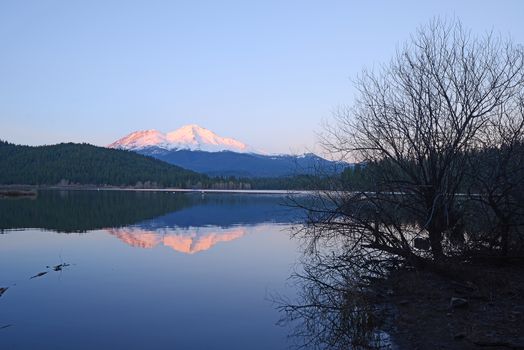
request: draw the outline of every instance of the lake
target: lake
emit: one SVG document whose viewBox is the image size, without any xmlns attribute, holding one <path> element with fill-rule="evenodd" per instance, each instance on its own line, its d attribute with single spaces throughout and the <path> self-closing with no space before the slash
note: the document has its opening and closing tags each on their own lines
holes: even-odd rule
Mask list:
<svg viewBox="0 0 524 350">
<path fill-rule="evenodd" d="M 98 191 L 40 191 L 36 199 L 0 199 L 0 288 L 8 288 L 0 297 L 0 349 L 287 349 L 289 329 L 275 325 L 280 316 L 271 298 L 274 293 L 293 297 L 295 290 L 287 281 L 300 254 L 299 244 L 290 238 L 289 227 L 300 219 L 301 213 L 281 205 L 284 195 L 173 193 L 165 192 Z"/>
</svg>

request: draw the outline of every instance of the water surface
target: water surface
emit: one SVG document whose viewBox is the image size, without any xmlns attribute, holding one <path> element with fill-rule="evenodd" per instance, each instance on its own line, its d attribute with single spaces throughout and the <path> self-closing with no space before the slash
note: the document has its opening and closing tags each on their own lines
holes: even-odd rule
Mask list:
<svg viewBox="0 0 524 350">
<path fill-rule="evenodd" d="M 269 297 L 273 293 L 292 295 L 294 291 L 286 282 L 298 254 L 297 243 L 290 239 L 287 229 L 301 215 L 280 205 L 284 197 L 275 195 L 231 194 L 194 194 L 180 193 L 81 191 L 41 191 L 36 199 L 0 200 L 0 286 L 9 288 L 0 298 L 0 349 L 11 349 L 286 349 L 288 329 L 274 325 L 280 317 Z M 58 271 L 54 271 L 53 265 L 68 264 Z M 47 274 L 32 278 L 42 272 Z"/>
</svg>

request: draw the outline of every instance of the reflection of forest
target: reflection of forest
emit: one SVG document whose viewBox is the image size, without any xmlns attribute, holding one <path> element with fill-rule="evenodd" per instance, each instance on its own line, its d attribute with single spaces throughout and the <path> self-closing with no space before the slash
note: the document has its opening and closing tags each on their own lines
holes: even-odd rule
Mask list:
<svg viewBox="0 0 524 350">
<path fill-rule="evenodd" d="M 265 222 L 290 222 L 297 218 L 296 212 L 280 206 L 283 200 L 282 196 L 242 194 L 209 194 L 203 195 L 192 193 L 144 192 L 124 191 L 39 191 L 37 199 L 0 199 L 0 230 L 30 228 L 39 228 L 61 232 L 82 232 L 104 228 L 114 228 L 135 225 L 147 230 L 154 230 L 164 227 L 185 227 L 214 226 L 227 227 L 240 224 L 255 224 Z"/>
<path fill-rule="evenodd" d="M 116 191 L 39 191 L 37 199 L 0 200 L 0 229 L 39 228 L 63 232 L 81 232 L 108 227 L 120 227 L 156 217 L 180 209 L 189 205 L 187 197 L 166 193 L 132 192 Z"/>
</svg>

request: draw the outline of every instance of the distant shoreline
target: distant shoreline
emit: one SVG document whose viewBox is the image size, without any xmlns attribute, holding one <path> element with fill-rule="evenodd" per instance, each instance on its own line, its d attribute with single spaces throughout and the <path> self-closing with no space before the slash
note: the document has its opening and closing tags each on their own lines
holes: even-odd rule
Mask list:
<svg viewBox="0 0 524 350">
<path fill-rule="evenodd" d="M 215 189 L 201 189 L 163 188 L 137 188 L 129 187 L 107 186 L 81 185 L 54 186 L 18 185 L 0 185 L 0 194 L 8 192 L 33 192 L 39 190 L 71 190 L 80 191 L 84 190 L 93 191 L 125 191 L 148 192 L 169 192 L 192 193 L 216 193 L 259 194 L 272 194 L 276 195 L 295 194 L 308 194 L 312 191 L 300 190 L 255 190 Z"/>
</svg>

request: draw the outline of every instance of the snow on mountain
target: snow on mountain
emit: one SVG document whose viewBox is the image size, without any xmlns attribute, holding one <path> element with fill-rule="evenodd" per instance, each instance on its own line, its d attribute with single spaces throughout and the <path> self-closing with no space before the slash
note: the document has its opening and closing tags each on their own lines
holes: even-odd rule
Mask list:
<svg viewBox="0 0 524 350">
<path fill-rule="evenodd" d="M 167 140 L 166 135 L 156 130 L 147 130 L 141 131 L 134 132 L 114 142 L 107 147 L 114 148 L 132 150 L 139 150 L 148 147 L 152 146 L 156 146 L 162 148 L 166 148 L 170 146 Z"/>
<path fill-rule="evenodd" d="M 257 153 L 254 149 L 243 143 L 234 139 L 220 136 L 207 129 L 191 123 L 176 130 L 165 134 L 156 130 L 150 130 L 134 132 L 116 141 L 107 147 L 137 151 L 149 148 L 158 148 L 166 150 L 197 150 L 211 152 L 229 151 L 241 153 Z"/>
</svg>

